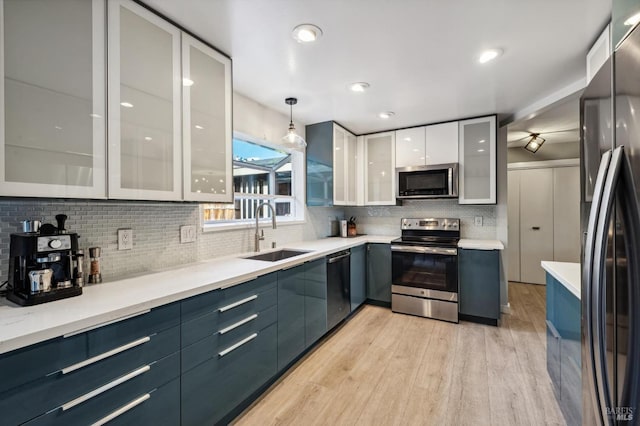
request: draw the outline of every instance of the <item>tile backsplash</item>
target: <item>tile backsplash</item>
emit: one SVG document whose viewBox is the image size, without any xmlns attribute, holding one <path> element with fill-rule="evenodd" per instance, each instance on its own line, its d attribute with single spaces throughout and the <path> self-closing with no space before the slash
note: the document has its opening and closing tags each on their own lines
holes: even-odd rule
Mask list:
<svg viewBox="0 0 640 426">
<path fill-rule="evenodd" d="M 55 223 L 55 215 L 61 213 L 69 216 L 65 227 L 71 232 L 77 232 L 80 236 L 79 242 L 81 248 L 98 246 L 102 248 L 101 265 L 104 282 L 129 276 L 228 255 L 253 251 L 254 228 L 238 229 L 203 233 L 199 226 L 199 206 L 194 204 L 147 202 L 61 200 L 3 199 L 0 204 L 0 281 L 5 281 L 8 271 L 10 234 L 21 231 L 20 221 L 26 219 L 42 219 L 44 223 Z M 311 207 L 306 210 L 306 224 L 282 225 L 274 230 L 269 226 L 264 226 L 265 240 L 260 243 L 262 248 L 269 248 L 274 240 L 280 248 L 285 244 L 303 240 L 321 238 L 330 234 L 330 223 L 332 218 L 344 216 L 340 208 Z M 132 228 L 134 245 L 132 250 L 117 251 L 117 230 L 121 228 Z M 196 225 L 198 233 L 196 242 L 180 244 L 180 225 Z M 88 261 L 88 250 L 84 252 Z"/>
<path fill-rule="evenodd" d="M 420 200 L 418 201 L 405 201 L 402 206 L 346 207 L 345 212 L 346 217 L 355 216 L 358 233 L 385 235 L 399 235 L 401 218 L 426 218 L 430 217 L 459 218 L 461 222 L 461 237 L 477 239 L 497 239 L 496 205 L 459 205 L 457 200 Z M 474 225 L 475 216 L 483 216 L 483 226 Z"/>
</svg>

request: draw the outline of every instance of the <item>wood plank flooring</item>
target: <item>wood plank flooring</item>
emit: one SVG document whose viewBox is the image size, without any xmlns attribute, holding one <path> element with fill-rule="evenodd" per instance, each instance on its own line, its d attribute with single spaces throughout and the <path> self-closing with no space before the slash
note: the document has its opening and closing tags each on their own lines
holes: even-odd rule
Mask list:
<svg viewBox="0 0 640 426">
<path fill-rule="evenodd" d="M 545 287 L 511 282 L 509 288 L 511 314 L 503 315 L 500 328 L 464 322 L 453 324 L 393 313 L 388 309 L 368 305 L 302 360 L 235 421 L 236 425 L 512 425 L 561 425 L 565 423 L 554 396 L 551 383 L 546 371 Z"/>
</svg>

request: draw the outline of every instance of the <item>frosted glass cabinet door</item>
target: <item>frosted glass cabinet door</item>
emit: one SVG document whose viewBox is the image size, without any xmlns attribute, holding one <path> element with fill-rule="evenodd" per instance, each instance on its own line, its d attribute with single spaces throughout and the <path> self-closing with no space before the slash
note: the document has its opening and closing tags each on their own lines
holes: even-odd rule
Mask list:
<svg viewBox="0 0 640 426">
<path fill-rule="evenodd" d="M 0 58 L 2 110 L 0 119 L 0 196 L 16 196 L 98 198 L 105 198 L 105 86 L 105 4 L 103 0 L 84 1 L 80 0 L 5 0 L 0 3 L 0 41 L 3 54 Z"/>
<path fill-rule="evenodd" d="M 459 204 L 496 204 L 496 116 L 459 121 Z"/>
<path fill-rule="evenodd" d="M 108 0 L 109 72 L 109 198 L 156 200 L 182 200 L 181 169 L 181 116 L 180 31 L 151 12 L 129 0 Z"/>
<path fill-rule="evenodd" d="M 357 205 L 357 180 L 356 182 L 357 174 L 357 137 L 347 131 L 347 139 L 346 143 L 347 147 L 347 159 L 346 163 L 347 171 L 347 205 Z"/>
<path fill-rule="evenodd" d="M 194 201 L 206 201 L 231 203 L 233 199 L 231 105 L 232 101 L 231 76 L 231 60 L 203 43 L 182 32 L 183 123 L 184 199 Z"/>
<path fill-rule="evenodd" d="M 334 196 L 333 205 L 346 205 L 347 193 L 346 183 L 348 172 L 346 168 L 347 132 L 336 124 L 333 124 L 333 158 Z"/>
<path fill-rule="evenodd" d="M 364 136 L 365 166 L 365 205 L 388 205 L 395 204 L 395 132 L 388 132 L 375 134 Z"/>
</svg>

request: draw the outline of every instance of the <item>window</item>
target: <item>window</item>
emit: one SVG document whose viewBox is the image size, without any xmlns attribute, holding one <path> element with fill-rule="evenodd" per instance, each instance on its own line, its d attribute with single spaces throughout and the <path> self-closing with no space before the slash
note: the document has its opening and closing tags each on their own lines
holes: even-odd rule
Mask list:
<svg viewBox="0 0 640 426">
<path fill-rule="evenodd" d="M 290 152 L 283 147 L 234 133 L 233 146 L 233 174 L 234 204 L 211 203 L 202 205 L 202 215 L 204 228 L 212 228 L 237 224 L 251 224 L 255 219 L 256 208 L 260 203 L 267 202 L 275 208 L 277 222 L 297 221 L 304 220 L 304 185 L 303 154 L 296 151 Z M 263 206 L 257 213 L 259 219 L 271 220 L 271 210 Z"/>
</svg>

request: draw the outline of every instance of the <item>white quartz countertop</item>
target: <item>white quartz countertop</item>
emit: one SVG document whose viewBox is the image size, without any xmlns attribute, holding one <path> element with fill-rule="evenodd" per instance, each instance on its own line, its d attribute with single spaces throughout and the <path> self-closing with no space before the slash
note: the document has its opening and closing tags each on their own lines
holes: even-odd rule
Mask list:
<svg viewBox="0 0 640 426">
<path fill-rule="evenodd" d="M 503 250 L 504 246 L 501 241 L 497 240 L 466 239 L 460 239 L 458 243 L 458 247 L 464 249 L 487 250 Z"/>
<path fill-rule="evenodd" d="M 579 299 L 581 298 L 581 265 L 577 263 L 561 262 L 547 261 L 541 261 L 541 267 L 562 284 L 574 295 Z"/>
<path fill-rule="evenodd" d="M 351 238 L 331 238 L 288 244 L 281 248 L 303 250 L 310 252 L 295 257 L 275 262 L 244 259 L 256 253 L 243 253 L 191 264 L 173 269 L 85 287 L 81 296 L 61 300 L 30 307 L 20 307 L 4 299 L 0 303 L 0 354 L 46 340 L 91 328 L 163 305 L 216 289 L 228 287 L 251 280 L 269 273 L 323 257 L 331 253 L 366 243 L 388 243 L 398 236 L 383 236 L 368 235 Z"/>
</svg>

